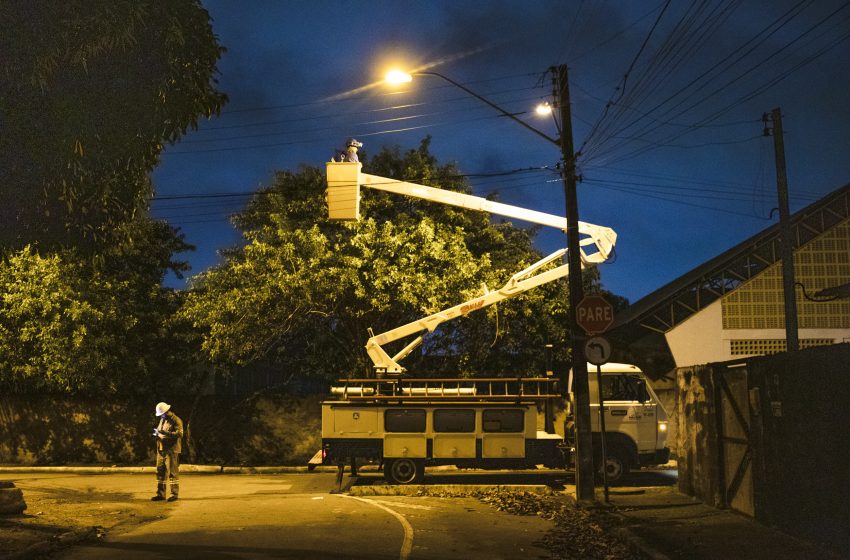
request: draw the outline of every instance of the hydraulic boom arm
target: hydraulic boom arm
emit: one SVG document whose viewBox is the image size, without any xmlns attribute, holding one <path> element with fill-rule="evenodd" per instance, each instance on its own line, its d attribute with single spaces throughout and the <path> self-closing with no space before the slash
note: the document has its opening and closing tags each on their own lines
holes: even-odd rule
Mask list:
<svg viewBox="0 0 850 560">
<path fill-rule="evenodd" d="M 361 173 L 361 163 L 329 162 L 327 167 L 329 219 L 352 220 L 359 219 L 360 187 L 364 186 L 381 190 L 474 210 L 488 212 L 566 230 L 567 222 L 565 218 L 492 201 L 475 196 Z M 377 372 L 400 374 L 406 370 L 397 363 L 422 343 L 424 334 L 431 332 L 442 323 L 507 299 L 546 283 L 565 277 L 570 272 L 567 264 L 542 272 L 537 271 L 566 254 L 566 249 L 560 249 L 512 276 L 501 289 L 490 293 L 485 287 L 482 295 L 450 308 L 380 334 L 371 336 L 365 346 Z M 580 246 L 582 267 L 606 261 L 616 242 L 616 234 L 611 228 L 579 222 Z M 381 346 L 417 334 L 417 337 L 391 358 Z"/>
<path fill-rule="evenodd" d="M 565 254 L 567 249 L 560 249 L 525 269 L 513 275 L 501 289 L 491 292 L 484 287 L 484 294 L 462 303 L 378 335 L 374 335 L 367 341 L 366 350 L 373 362 L 376 371 L 394 374 L 404 373 L 405 369 L 397 363 L 421 344 L 426 333 L 434 331 L 440 324 L 515 296 L 541 285 L 567 276 L 569 272 L 568 265 L 564 264 L 555 268 L 535 274 L 538 270 Z M 418 333 L 422 333 L 395 355 L 390 357 L 381 346 L 396 341 Z"/>
<path fill-rule="evenodd" d="M 361 173 L 361 163 L 328 162 L 327 167 L 327 199 L 330 219 L 351 220 L 359 219 L 360 196 L 359 191 L 362 186 L 435 202 L 505 216 L 560 229 L 566 232 L 567 220 L 563 217 L 496 202 L 480 197 L 432 187 Z M 610 228 L 579 221 L 581 261 L 586 264 L 599 263 L 606 261 L 616 242 L 616 233 Z"/>
</svg>

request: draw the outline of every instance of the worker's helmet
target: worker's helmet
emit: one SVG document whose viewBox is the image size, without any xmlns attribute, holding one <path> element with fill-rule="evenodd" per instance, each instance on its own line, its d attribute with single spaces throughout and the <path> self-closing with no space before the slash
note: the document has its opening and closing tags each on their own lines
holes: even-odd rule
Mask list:
<svg viewBox="0 0 850 560">
<path fill-rule="evenodd" d="M 362 142 L 360 142 L 353 138 L 349 138 L 346 142 L 346 147 L 352 147 L 359 148 L 363 146 Z"/>
<path fill-rule="evenodd" d="M 171 407 L 172 406 L 164 402 L 159 402 L 156 406 L 156 416 L 161 416 L 167 412 Z"/>
</svg>

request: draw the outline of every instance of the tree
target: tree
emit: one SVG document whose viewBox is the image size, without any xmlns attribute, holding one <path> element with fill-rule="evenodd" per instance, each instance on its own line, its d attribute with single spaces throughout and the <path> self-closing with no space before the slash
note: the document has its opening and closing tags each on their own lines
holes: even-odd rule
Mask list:
<svg viewBox="0 0 850 560">
<path fill-rule="evenodd" d="M 204 332 L 204 349 L 215 363 L 233 366 L 265 360 L 294 375 L 315 375 L 330 379 L 343 375 L 368 373 L 371 365 L 363 349 L 369 327 L 378 333 L 458 303 L 479 293 L 481 284 L 499 288 L 513 274 L 541 257 L 532 245 L 535 230 L 518 229 L 507 223 L 492 223 L 487 215 L 374 191 L 362 193 L 363 219 L 354 223 L 334 223 L 327 220 L 324 200 L 325 180 L 322 171 L 306 166 L 297 173 L 278 172 L 271 186 L 259 192 L 235 222 L 243 231 L 245 246 L 227 252 L 225 263 L 195 278 L 183 314 Z M 429 337 L 424 354 L 408 356 L 405 364 L 410 370 L 425 373 L 483 373 L 521 375 L 542 372 L 542 344 L 557 343 L 565 341 L 565 282 L 545 286 L 465 319 L 446 323 Z M 384 149 L 364 165 L 372 173 L 466 192 L 470 189 L 454 164 L 439 165 L 431 154 L 427 137 L 417 150 Z M 559 344 L 561 358 L 565 358 L 565 345 Z"/>
<path fill-rule="evenodd" d="M 227 97 L 215 89 L 216 64 L 223 50 L 212 33 L 209 15 L 196 0 L 65 0 L 11 0 L 0 5 L 0 121 L 4 124 L 0 140 L 0 246 L 18 248 L 36 241 L 43 247 L 97 248 L 115 241 L 113 232 L 122 231 L 120 224 L 142 215 L 153 189 L 147 176 L 157 162 L 164 143 L 176 141 L 201 118 L 217 113 Z"/>
<path fill-rule="evenodd" d="M 183 302 L 183 294 L 161 286 L 163 275 L 168 268 L 180 272 L 187 264 L 173 260 L 173 254 L 188 248 L 180 235 L 165 224 L 144 219 L 125 224 L 131 243 L 115 248 L 95 259 L 85 259 L 73 250 L 40 254 L 31 245 L 0 260 L 0 387 L 17 392 L 36 391 L 54 391 L 90 394 L 162 394 L 168 391 L 193 388 L 205 371 L 197 333 L 175 314 Z"/>
<path fill-rule="evenodd" d="M 120 312 L 118 299 L 87 275 L 83 267 L 63 260 L 59 255 L 41 256 L 28 246 L 0 263 L 0 376 L 5 387 L 68 391 L 114 389 L 114 381 L 102 375 L 104 371 L 117 370 L 116 352 L 121 334 L 131 327 L 131 319 Z"/>
</svg>

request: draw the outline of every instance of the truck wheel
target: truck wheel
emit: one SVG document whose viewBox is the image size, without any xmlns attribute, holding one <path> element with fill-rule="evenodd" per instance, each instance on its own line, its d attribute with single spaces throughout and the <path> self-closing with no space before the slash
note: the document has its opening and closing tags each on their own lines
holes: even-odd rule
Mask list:
<svg viewBox="0 0 850 560">
<path fill-rule="evenodd" d="M 421 482 L 424 472 L 424 462 L 420 460 L 402 458 L 400 459 L 387 459 L 384 469 L 385 478 L 391 483 L 396 484 L 409 484 Z"/>
<path fill-rule="evenodd" d="M 605 475 L 607 475 L 607 480 L 609 484 L 614 484 L 620 482 L 629 473 L 630 469 L 628 458 L 623 449 L 617 446 L 612 446 L 611 450 L 606 450 L 607 459 L 605 467 Z M 601 466 L 597 468 L 597 475 L 600 482 L 604 482 Z M 597 457 L 597 464 L 601 463 L 601 457 Z"/>
</svg>

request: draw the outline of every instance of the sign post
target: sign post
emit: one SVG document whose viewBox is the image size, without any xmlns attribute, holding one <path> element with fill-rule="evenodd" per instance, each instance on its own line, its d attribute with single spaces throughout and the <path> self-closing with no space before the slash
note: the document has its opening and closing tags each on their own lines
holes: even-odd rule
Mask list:
<svg viewBox="0 0 850 560">
<path fill-rule="evenodd" d="M 603 385 L 601 370 L 601 366 L 607 362 L 611 354 L 611 346 L 607 339 L 600 336 L 595 336 L 587 340 L 585 348 L 585 352 L 588 362 L 596 366 L 599 407 L 600 433 L 602 471 L 604 490 L 604 499 L 605 503 L 609 503 L 609 487 L 607 475 L 607 464 L 605 410 L 604 406 Z"/>
<path fill-rule="evenodd" d="M 611 346 L 607 339 L 600 336 L 592 336 L 585 345 L 585 355 L 589 363 L 596 365 L 600 424 L 601 466 L 604 489 L 604 502 L 609 503 L 609 488 L 607 476 L 607 465 L 605 413 L 603 393 L 603 381 L 600 367 L 607 362 L 611 354 Z M 613 307 L 604 297 L 597 295 L 588 295 L 583 298 L 576 309 L 576 318 L 578 325 L 590 335 L 594 335 L 605 332 L 614 321 L 614 314 Z"/>
</svg>

